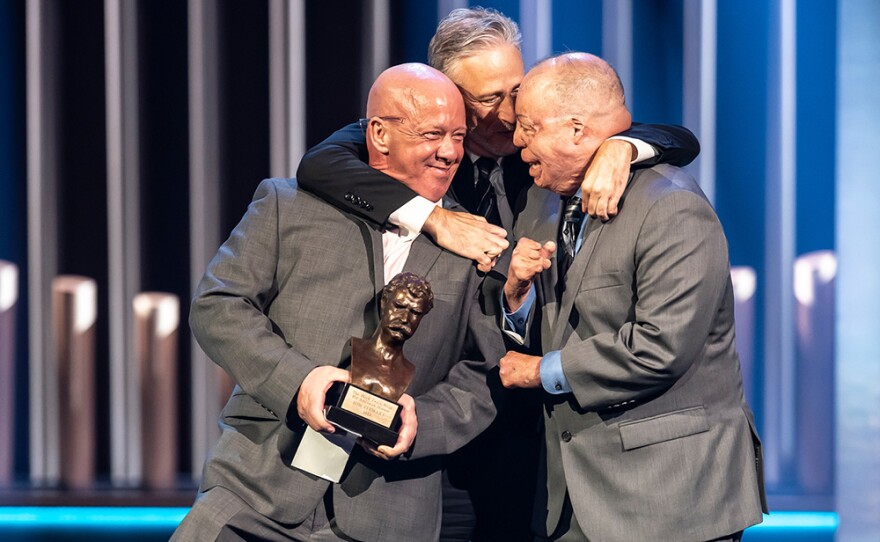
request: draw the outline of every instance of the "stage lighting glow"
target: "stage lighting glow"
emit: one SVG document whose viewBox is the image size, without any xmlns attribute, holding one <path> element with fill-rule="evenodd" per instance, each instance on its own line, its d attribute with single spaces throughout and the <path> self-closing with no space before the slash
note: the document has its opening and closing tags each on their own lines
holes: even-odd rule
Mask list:
<svg viewBox="0 0 880 542">
<path fill-rule="evenodd" d="M 0 261 L 0 312 L 6 311 L 14 305 L 17 300 L 18 288 L 18 271 L 16 266 L 10 263 Z"/>
<path fill-rule="evenodd" d="M 763 523 L 750 529 L 801 529 L 814 529 L 831 530 L 836 531 L 839 525 L 839 517 L 837 513 L 833 512 L 804 512 L 790 511 L 788 512 L 772 512 L 769 514 L 765 514 Z"/>
<path fill-rule="evenodd" d="M 178 329 L 179 321 L 179 299 L 175 295 L 157 292 L 146 292 L 136 295 L 133 301 L 133 307 L 136 314 L 144 318 L 148 317 L 150 312 L 156 310 L 155 332 L 159 339 L 166 337 Z"/>
<path fill-rule="evenodd" d="M 177 526 L 189 510 L 188 507 L 171 507 L 167 508 L 153 507 L 0 507 L 0 526 L 9 526 L 49 528 L 61 527 L 74 529 L 89 528 L 155 528 L 172 529 Z"/>
<path fill-rule="evenodd" d="M 807 254 L 798 258 L 795 263 L 794 270 L 794 288 L 795 296 L 800 303 L 807 306 L 812 306 L 815 301 L 815 289 L 820 284 L 826 284 L 834 279 L 837 273 L 837 258 L 833 251 L 826 250 Z"/>
<path fill-rule="evenodd" d="M 731 276 L 734 292 L 734 296 L 737 301 L 742 301 L 751 298 L 755 294 L 757 282 L 756 273 L 754 269 L 750 267 L 741 266 L 731 268 Z"/>
</svg>

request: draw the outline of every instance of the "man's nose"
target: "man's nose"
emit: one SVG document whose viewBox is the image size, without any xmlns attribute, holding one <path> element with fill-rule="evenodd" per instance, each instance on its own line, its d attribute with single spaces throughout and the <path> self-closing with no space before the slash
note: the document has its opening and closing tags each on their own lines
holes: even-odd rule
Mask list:
<svg viewBox="0 0 880 542">
<path fill-rule="evenodd" d="M 514 132 L 513 141 L 514 145 L 521 148 L 526 146 L 526 144 L 523 132 L 518 123 L 517 124 Z"/>
<path fill-rule="evenodd" d="M 447 135 L 442 140 L 437 150 L 437 156 L 451 163 L 455 162 L 458 151 L 457 147 L 461 147 L 461 143 L 456 142 L 451 135 Z"/>
<path fill-rule="evenodd" d="M 497 110 L 497 115 L 500 120 L 509 126 L 514 126 L 516 118 L 515 113 L 515 97 L 509 94 L 504 97 Z"/>
</svg>

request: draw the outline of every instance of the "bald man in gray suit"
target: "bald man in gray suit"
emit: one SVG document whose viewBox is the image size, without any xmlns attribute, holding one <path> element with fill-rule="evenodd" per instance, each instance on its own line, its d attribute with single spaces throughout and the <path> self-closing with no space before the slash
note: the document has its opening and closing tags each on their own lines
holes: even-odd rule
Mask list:
<svg viewBox="0 0 880 542">
<path fill-rule="evenodd" d="M 734 344 L 733 303 L 726 240 L 714 211 L 693 178 L 675 167 L 662 165 L 634 172 L 625 190 L 619 215 L 609 221 L 583 220 L 576 211 L 579 180 L 601 141 L 630 123 L 619 78 L 608 64 L 593 55 L 571 53 L 544 61 L 526 75 L 518 95 L 516 142 L 535 182 L 516 227 L 518 240 L 503 291 L 510 335 L 540 347 L 542 357 L 510 352 L 501 360 L 500 376 L 507 387 L 542 387 L 545 391 L 545 452 L 533 525 L 539 540 L 620 542 L 638 540 L 739 540 L 745 527 L 761 522 L 764 505 L 760 444 L 749 407 L 744 401 L 739 363 Z"/>
<path fill-rule="evenodd" d="M 479 304 L 480 277 L 470 261 L 444 251 L 426 237 L 401 230 L 380 230 L 299 190 L 294 179 L 272 179 L 261 183 L 244 218 L 209 265 L 193 301 L 190 321 L 194 335 L 209 356 L 233 377 L 237 385 L 221 416 L 222 435 L 207 460 L 198 500 L 175 534 L 174 540 L 351 540 L 379 542 L 437 540 L 440 526 L 442 459 L 488 427 L 495 413 L 486 382 L 487 374 L 504 352 L 501 331 Z M 433 309 L 422 318 L 418 332 L 404 346 L 405 357 L 415 365 L 415 375 L 402 399 L 403 425 L 396 445 L 355 447 L 337 484 L 290 466 L 307 431 L 335 432 L 323 415 L 324 394 L 333 382 L 349 382 L 350 337 L 369 338 L 379 321 L 377 303 L 383 285 L 401 270 L 426 277 L 434 293 Z M 462 98 L 455 85 L 439 72 L 422 64 L 409 64 L 387 69 L 375 82 L 368 99 L 366 133 L 371 164 L 432 201 L 441 201 L 461 160 L 466 126 Z"/>
</svg>

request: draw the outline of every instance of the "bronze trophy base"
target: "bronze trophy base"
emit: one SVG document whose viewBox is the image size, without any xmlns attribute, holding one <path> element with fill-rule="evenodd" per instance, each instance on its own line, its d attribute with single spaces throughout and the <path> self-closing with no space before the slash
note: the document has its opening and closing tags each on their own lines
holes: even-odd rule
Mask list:
<svg viewBox="0 0 880 542">
<path fill-rule="evenodd" d="M 326 419 L 334 425 L 348 432 L 359 436 L 379 445 L 393 446 L 397 441 L 401 422 L 400 417 L 401 405 L 350 384 L 335 383 L 328 391 L 325 412 Z"/>
</svg>

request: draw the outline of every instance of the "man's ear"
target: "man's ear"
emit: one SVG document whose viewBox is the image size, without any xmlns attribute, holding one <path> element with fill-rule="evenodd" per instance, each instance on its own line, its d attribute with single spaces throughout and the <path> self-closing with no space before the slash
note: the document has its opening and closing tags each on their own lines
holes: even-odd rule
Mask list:
<svg viewBox="0 0 880 542">
<path fill-rule="evenodd" d="M 576 117 L 571 118 L 573 140 L 575 144 L 579 144 L 589 136 L 589 130 L 581 119 Z"/>
<path fill-rule="evenodd" d="M 389 145 L 387 140 L 389 136 L 389 132 L 385 126 L 384 121 L 377 117 L 372 117 L 369 121 L 367 133 L 367 137 L 371 140 L 372 146 L 379 152 L 385 155 L 389 154 Z"/>
</svg>

